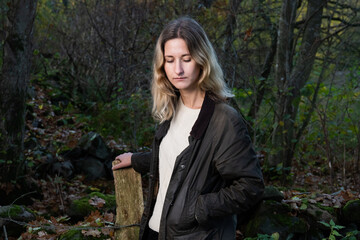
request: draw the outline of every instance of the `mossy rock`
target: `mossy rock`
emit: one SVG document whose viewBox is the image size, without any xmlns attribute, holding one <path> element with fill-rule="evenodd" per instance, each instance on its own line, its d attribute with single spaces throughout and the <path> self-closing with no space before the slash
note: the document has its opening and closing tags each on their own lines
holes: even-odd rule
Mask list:
<svg viewBox="0 0 360 240">
<path fill-rule="evenodd" d="M 110 156 L 110 152 L 103 139 L 98 133 L 93 132 L 89 132 L 89 133 L 85 135 L 80 139 L 78 144 L 81 149 L 82 149 L 89 154 L 103 161 L 107 160 Z"/>
<path fill-rule="evenodd" d="M 115 196 L 113 195 L 107 195 L 97 192 L 92 192 L 87 196 L 77 200 L 75 200 L 72 202 L 68 211 L 68 214 L 71 218 L 76 219 L 81 219 L 86 216 L 88 216 L 91 212 L 96 210 L 103 211 L 110 211 L 108 210 L 115 211 L 116 209 L 116 203 Z M 99 209 L 91 205 L 90 206 L 89 200 L 95 196 L 105 200 L 105 206 Z"/>
<path fill-rule="evenodd" d="M 283 204 L 279 202 L 271 200 L 265 200 L 257 210 L 254 216 L 248 223 L 245 228 L 244 233 L 245 237 L 255 237 L 259 234 L 270 234 L 277 232 L 280 234 L 280 239 L 290 235 L 298 236 L 306 233 L 308 229 L 306 222 L 302 219 L 291 215 L 291 208 L 287 204 Z"/>
<path fill-rule="evenodd" d="M 17 205 L 11 205 L 7 206 L 0 206 L 0 217 L 3 219 L 0 219 L 0 226 L 6 225 L 7 232 L 9 236 L 13 236 L 18 237 L 25 228 L 25 227 L 8 220 L 6 219 L 10 219 L 23 222 L 28 222 L 34 220 L 35 220 L 35 214 L 30 210 L 23 206 Z"/>
<path fill-rule="evenodd" d="M 329 228 L 320 223 L 320 221 L 328 223 L 332 220 L 337 223 L 338 221 L 337 216 L 332 214 L 334 212 L 332 208 L 328 208 L 326 207 L 320 208 L 318 204 L 307 203 L 307 207 L 305 210 L 301 211 L 301 218 L 306 220 L 309 227 L 308 235 L 306 236 L 312 235 L 310 236 L 314 237 L 309 239 L 323 239 L 324 237 L 329 235 L 328 230 L 329 232 Z"/>
<path fill-rule="evenodd" d="M 276 187 L 272 186 L 266 186 L 264 190 L 264 193 L 262 197 L 263 200 L 274 200 L 280 202 L 284 199 L 284 195 Z"/>
<path fill-rule="evenodd" d="M 352 223 L 356 224 L 359 229 L 360 227 L 360 199 L 356 199 L 358 200 L 352 200 L 348 202 L 347 203 L 342 209 L 342 219 L 344 223 L 348 224 Z"/>
<path fill-rule="evenodd" d="M 336 213 L 335 212 L 333 208 L 329 207 L 319 207 L 322 205 L 318 204 L 313 204 L 309 203 L 308 202 L 307 207 L 303 212 L 303 216 L 304 215 L 311 218 L 314 222 L 318 223 L 320 221 L 329 222 L 332 220 L 337 223 L 338 222 Z M 324 227 L 324 225 L 320 224 L 317 225 L 320 227 Z"/>
<path fill-rule="evenodd" d="M 7 206 L 1 206 L 0 209 L 0 217 L 5 218 L 9 218 L 9 217 L 14 220 L 19 220 L 23 221 L 34 220 L 35 218 L 35 214 L 29 209 L 23 206 L 17 205 L 11 205 Z"/>
<path fill-rule="evenodd" d="M 11 217 L 12 218 L 16 216 L 22 212 L 23 211 L 21 207 L 17 205 L 14 205 L 10 206 L 6 206 L 0 207 L 0 217 L 5 218 Z"/>
<path fill-rule="evenodd" d="M 317 207 L 328 212 L 330 212 L 328 213 L 335 216 L 336 214 L 335 208 L 334 207 L 324 206 L 320 203 L 318 202 L 316 205 Z"/>
</svg>

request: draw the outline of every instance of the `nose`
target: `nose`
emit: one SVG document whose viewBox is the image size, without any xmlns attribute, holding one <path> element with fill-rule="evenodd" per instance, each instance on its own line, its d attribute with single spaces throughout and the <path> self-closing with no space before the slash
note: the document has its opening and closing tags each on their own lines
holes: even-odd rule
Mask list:
<svg viewBox="0 0 360 240">
<path fill-rule="evenodd" d="M 182 62 L 180 61 L 176 61 L 175 66 L 175 73 L 179 76 L 183 75 L 184 71 L 182 64 Z"/>
</svg>

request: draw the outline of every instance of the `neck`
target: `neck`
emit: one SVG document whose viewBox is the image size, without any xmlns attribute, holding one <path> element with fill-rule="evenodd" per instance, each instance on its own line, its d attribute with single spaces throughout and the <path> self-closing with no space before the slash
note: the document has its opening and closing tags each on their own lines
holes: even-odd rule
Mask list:
<svg viewBox="0 0 360 240">
<path fill-rule="evenodd" d="M 202 104 L 205 97 L 205 92 L 199 89 L 196 90 L 191 92 L 185 92 L 180 90 L 180 96 L 185 106 L 194 109 L 198 109 L 202 107 Z"/>
</svg>

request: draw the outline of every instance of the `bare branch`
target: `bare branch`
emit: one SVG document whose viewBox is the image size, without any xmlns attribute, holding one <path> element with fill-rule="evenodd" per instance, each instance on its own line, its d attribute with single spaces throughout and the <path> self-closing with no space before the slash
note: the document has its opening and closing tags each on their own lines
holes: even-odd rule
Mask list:
<svg viewBox="0 0 360 240">
<path fill-rule="evenodd" d="M 84 1 L 85 8 L 88 16 L 90 20 L 91 25 L 97 33 L 99 37 L 104 43 L 109 45 L 114 48 L 115 48 L 115 46 L 103 36 L 100 32 L 100 31 L 96 25 L 93 18 L 90 13 L 87 5 L 87 1 Z"/>
</svg>

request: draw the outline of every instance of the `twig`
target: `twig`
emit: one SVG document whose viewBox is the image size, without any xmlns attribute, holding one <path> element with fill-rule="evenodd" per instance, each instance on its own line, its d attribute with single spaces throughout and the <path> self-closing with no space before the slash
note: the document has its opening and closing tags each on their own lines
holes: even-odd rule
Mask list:
<svg viewBox="0 0 360 240">
<path fill-rule="evenodd" d="M 10 204 L 10 208 L 8 210 L 8 214 L 7 214 L 10 220 L 12 220 L 10 214 L 11 207 L 15 204 L 16 201 L 26 196 L 37 192 L 35 191 L 31 191 L 33 192 L 29 192 L 22 195 L 17 198 Z"/>
<path fill-rule="evenodd" d="M 63 213 L 65 208 L 64 206 L 63 195 L 61 190 L 62 188 L 61 182 L 59 183 L 58 181 L 57 183 L 55 182 L 56 187 L 59 195 L 61 205 L 61 209 Z M 58 175 L 55 176 L 58 177 Z"/>
<path fill-rule="evenodd" d="M 7 234 L 6 227 L 7 226 L 3 225 L 4 236 L 5 240 L 8 240 Z"/>
<path fill-rule="evenodd" d="M 25 222 L 19 221 L 14 220 L 10 218 L 4 218 L 0 217 L 1 220 L 10 221 L 19 225 L 24 226 L 28 226 L 33 228 L 37 228 L 39 227 L 46 230 L 54 230 L 54 228 L 56 229 L 75 230 L 82 230 L 101 229 L 115 229 L 115 230 L 124 228 L 135 227 L 140 227 L 140 224 L 119 225 L 111 226 L 96 227 L 88 226 L 77 226 L 79 227 L 71 226 L 60 226 L 45 224 L 47 225 L 41 225 L 30 224 Z"/>
<path fill-rule="evenodd" d="M 11 204 L 12 205 L 18 200 L 26 196 L 37 192 L 35 191 L 31 191 L 33 192 L 29 192 L 22 195 L 15 199 Z"/>
</svg>

